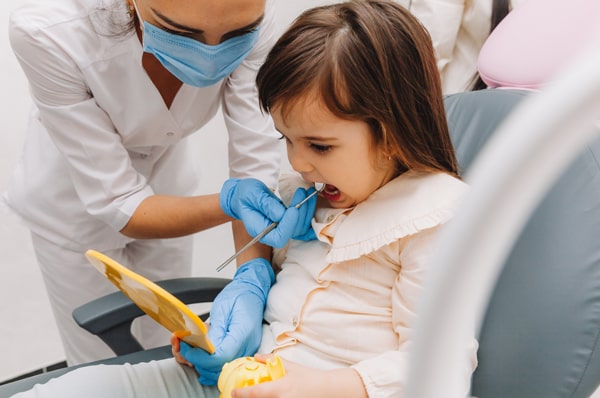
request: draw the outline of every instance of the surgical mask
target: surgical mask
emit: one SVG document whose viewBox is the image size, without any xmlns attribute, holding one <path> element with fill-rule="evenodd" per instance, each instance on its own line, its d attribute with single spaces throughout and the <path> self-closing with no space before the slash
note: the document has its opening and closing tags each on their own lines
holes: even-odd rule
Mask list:
<svg viewBox="0 0 600 398">
<path fill-rule="evenodd" d="M 135 0 L 133 2 L 135 9 L 142 26 L 143 34 L 143 50 L 154 55 L 167 70 L 181 81 L 189 85 L 197 87 L 206 87 L 217 83 L 227 77 L 237 68 L 250 52 L 258 40 L 259 30 L 257 29 L 243 35 L 234 37 L 216 45 L 208 45 L 188 37 L 167 32 L 141 19 Z"/>
</svg>

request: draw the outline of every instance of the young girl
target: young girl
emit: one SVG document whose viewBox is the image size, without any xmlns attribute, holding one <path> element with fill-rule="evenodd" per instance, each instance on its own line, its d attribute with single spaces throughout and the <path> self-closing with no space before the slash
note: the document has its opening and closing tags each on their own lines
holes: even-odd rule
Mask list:
<svg viewBox="0 0 600 398">
<path fill-rule="evenodd" d="M 277 354 L 283 359 L 287 374 L 279 380 L 233 391 L 233 397 L 403 397 L 417 309 L 438 229 L 450 219 L 467 186 L 457 177 L 457 165 L 447 130 L 439 78 L 429 35 L 411 14 L 391 0 L 354 0 L 316 8 L 303 13 L 273 47 L 257 78 L 261 106 L 272 115 L 275 125 L 285 139 L 290 163 L 298 174 L 282 179 L 282 197 L 287 201 L 298 185 L 308 186 L 318 181 L 326 184 L 312 222 L 317 239 L 310 241 L 292 240 L 285 248 L 275 253 L 273 261 L 281 269 L 268 296 L 260 354 Z M 46 396 L 134 396 L 207 397 L 219 396 L 215 387 L 198 384 L 195 368 L 202 369 L 208 357 L 205 352 L 174 340 L 175 359 L 135 365 L 82 368 L 36 390 Z M 474 337 L 464 351 L 472 365 L 464 370 L 463 387 L 467 395 L 477 347 Z"/>
</svg>

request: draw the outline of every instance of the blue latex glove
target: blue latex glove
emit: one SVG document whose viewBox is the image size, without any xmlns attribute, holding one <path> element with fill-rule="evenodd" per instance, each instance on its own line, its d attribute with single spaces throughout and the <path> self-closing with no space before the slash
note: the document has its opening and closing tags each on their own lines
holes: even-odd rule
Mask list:
<svg viewBox="0 0 600 398">
<path fill-rule="evenodd" d="M 231 360 L 244 356 L 253 356 L 258 349 L 262 336 L 262 326 L 264 310 L 268 293 L 274 281 L 274 272 L 269 262 L 262 258 L 256 258 L 245 263 L 238 268 L 232 280 L 217 296 L 213 302 L 210 313 L 210 325 L 208 336 L 215 346 L 215 353 L 209 354 L 200 348 L 193 348 L 182 341 L 180 345 L 180 352 L 185 359 L 192 363 L 200 376 L 199 380 L 202 385 L 216 385 L 223 365 Z"/>
<path fill-rule="evenodd" d="M 285 206 L 265 184 L 255 179 L 229 179 L 223 185 L 220 196 L 220 204 L 223 211 L 231 217 L 242 220 L 247 231 L 253 237 L 257 235 L 273 222 L 280 223 L 275 228 L 261 239 L 261 243 L 278 248 L 285 246 L 290 239 L 307 240 L 315 240 L 316 236 L 312 228 L 311 223 L 316 206 L 317 200 L 316 196 L 310 199 L 298 209 L 292 207 L 314 192 L 314 188 L 297 188 L 289 208 Z"/>
</svg>

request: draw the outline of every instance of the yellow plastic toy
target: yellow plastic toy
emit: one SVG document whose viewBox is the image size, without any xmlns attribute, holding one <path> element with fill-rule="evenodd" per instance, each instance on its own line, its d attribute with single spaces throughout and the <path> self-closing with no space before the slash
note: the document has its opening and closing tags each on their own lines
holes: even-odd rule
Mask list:
<svg viewBox="0 0 600 398">
<path fill-rule="evenodd" d="M 222 369 L 218 382 L 218 388 L 220 392 L 220 398 L 231 398 L 231 393 L 233 389 L 246 387 L 265 382 L 277 380 L 285 375 L 285 371 L 281 360 L 279 356 L 275 355 L 272 359 L 267 360 L 265 364 L 257 361 L 252 357 L 241 357 L 225 364 Z"/>
</svg>

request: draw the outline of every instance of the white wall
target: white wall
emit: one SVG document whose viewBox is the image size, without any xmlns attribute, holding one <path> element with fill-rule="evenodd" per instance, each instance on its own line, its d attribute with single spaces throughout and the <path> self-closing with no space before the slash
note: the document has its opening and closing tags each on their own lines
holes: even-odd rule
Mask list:
<svg viewBox="0 0 600 398">
<path fill-rule="evenodd" d="M 52 315 L 46 299 L 43 283 L 33 255 L 27 230 L 9 215 L 0 213 L 0 291 L 0 382 L 30 371 L 61 361 L 64 357 Z M 21 151 L 30 101 L 27 90 L 27 83 L 9 47 L 7 29 L 9 12 L 22 0 L 2 0 L 0 4 L 0 57 L 1 62 L 0 85 L 3 89 L 0 95 L 1 122 L 0 135 L 0 191 L 4 191 Z M 224 126 L 222 118 L 218 117 L 192 139 L 200 151 L 199 168 L 203 170 L 202 186 L 200 192 L 216 192 L 220 187 L 220 182 L 227 176 Z M 197 234 L 194 275 L 216 275 L 214 268 L 233 253 L 229 226 L 224 226 Z M 278 25 L 281 32 L 299 12 L 306 8 L 335 1 L 329 0 L 276 0 L 278 5 Z M 234 267 L 230 267 L 221 274 L 230 276 Z"/>
</svg>

